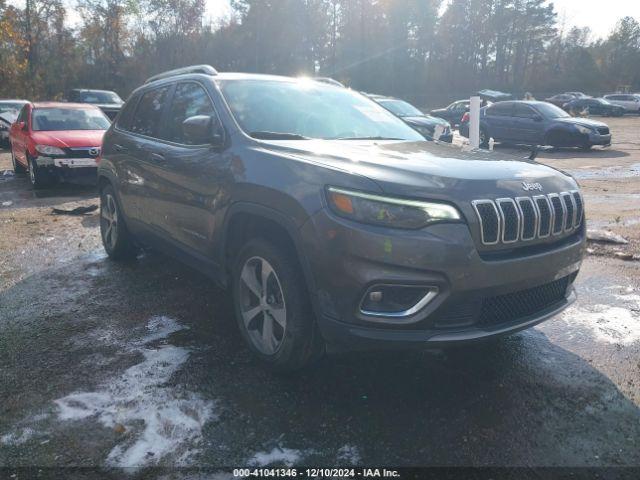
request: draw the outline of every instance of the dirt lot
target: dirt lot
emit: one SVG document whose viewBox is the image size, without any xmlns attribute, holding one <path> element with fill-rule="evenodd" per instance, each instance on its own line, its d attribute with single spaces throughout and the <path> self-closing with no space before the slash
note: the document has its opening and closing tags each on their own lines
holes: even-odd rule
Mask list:
<svg viewBox="0 0 640 480">
<path fill-rule="evenodd" d="M 543 152 L 538 160 L 576 175 L 584 189 L 589 226 L 608 228 L 631 239 L 628 246 L 592 246 L 594 255 L 587 257 L 577 283 L 579 300 L 561 316 L 493 345 L 454 352 L 349 355 L 328 358 L 318 368 L 292 378 L 275 377 L 260 369 L 244 347 L 234 325 L 227 296 L 199 274 L 157 254 L 145 254 L 132 264 L 113 264 L 100 249 L 97 214 L 76 217 L 51 215 L 51 206 L 67 208 L 98 203 L 92 188 L 70 184 L 36 194 L 25 178 L 1 173 L 11 167 L 8 154 L 0 154 L 0 441 L 0 466 L 196 466 L 210 468 L 268 464 L 346 465 L 640 466 L 640 262 L 613 258 L 614 249 L 638 254 L 640 243 L 640 118 L 606 119 L 614 133 L 614 146 L 605 150 Z M 524 149 L 498 147 L 524 157 Z"/>
</svg>

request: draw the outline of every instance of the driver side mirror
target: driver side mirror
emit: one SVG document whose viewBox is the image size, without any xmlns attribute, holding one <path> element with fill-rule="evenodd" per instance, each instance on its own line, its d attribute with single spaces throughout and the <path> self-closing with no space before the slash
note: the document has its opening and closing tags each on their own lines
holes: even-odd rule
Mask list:
<svg viewBox="0 0 640 480">
<path fill-rule="evenodd" d="M 189 143 L 193 145 L 210 144 L 216 147 L 220 147 L 224 145 L 225 141 L 225 133 L 224 129 L 216 116 L 202 115 L 197 115 L 188 118 L 183 121 L 182 125 L 184 137 Z"/>
<path fill-rule="evenodd" d="M 28 129 L 28 127 L 26 123 L 27 122 L 21 121 L 19 122 L 18 123 L 18 128 L 23 131 L 27 131 Z"/>
</svg>

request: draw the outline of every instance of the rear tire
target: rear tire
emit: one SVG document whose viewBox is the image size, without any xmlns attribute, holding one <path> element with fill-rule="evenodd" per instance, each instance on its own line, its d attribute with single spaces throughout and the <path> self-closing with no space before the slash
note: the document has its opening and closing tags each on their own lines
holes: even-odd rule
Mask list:
<svg viewBox="0 0 640 480">
<path fill-rule="evenodd" d="M 106 252 L 110 258 L 116 261 L 126 260 L 136 257 L 137 249 L 132 237 L 127 228 L 112 185 L 107 185 L 100 190 L 100 227 L 102 242 Z"/>
<path fill-rule="evenodd" d="M 31 158 L 27 152 L 26 156 L 28 163 L 28 170 L 30 181 L 32 185 L 35 189 L 39 189 L 49 187 L 56 183 L 56 178 L 48 172 L 42 168 L 37 166 L 37 164 L 34 159 Z"/>
<path fill-rule="evenodd" d="M 480 128 L 479 135 L 479 142 L 480 148 L 488 149 L 489 145 L 489 135 L 486 129 L 484 128 Z"/>
<path fill-rule="evenodd" d="M 250 239 L 242 248 L 235 259 L 232 274 L 232 283 L 234 307 L 239 328 L 244 339 L 254 355 L 273 371 L 284 373 L 299 370 L 309 366 L 317 361 L 323 356 L 325 349 L 312 309 L 303 274 L 295 257 L 281 247 L 261 238 Z"/>
</svg>

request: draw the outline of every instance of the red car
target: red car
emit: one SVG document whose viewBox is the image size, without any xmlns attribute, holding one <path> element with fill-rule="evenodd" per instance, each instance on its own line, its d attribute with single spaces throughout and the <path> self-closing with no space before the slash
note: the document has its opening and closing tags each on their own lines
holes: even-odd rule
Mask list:
<svg viewBox="0 0 640 480">
<path fill-rule="evenodd" d="M 44 102 L 27 103 L 22 109 L 16 121 L 12 124 L 9 137 L 14 171 L 18 173 L 29 172 L 31 183 L 37 188 L 50 185 L 72 173 L 87 172 L 95 173 L 97 165 L 96 160 L 100 153 L 104 132 L 110 125 L 110 121 L 98 107 L 87 104 Z"/>
</svg>

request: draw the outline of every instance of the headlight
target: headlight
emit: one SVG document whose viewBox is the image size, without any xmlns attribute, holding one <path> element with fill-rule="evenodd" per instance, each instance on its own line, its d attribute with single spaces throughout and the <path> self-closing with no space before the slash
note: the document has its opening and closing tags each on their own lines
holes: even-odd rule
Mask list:
<svg viewBox="0 0 640 480">
<path fill-rule="evenodd" d="M 577 128 L 578 131 L 582 134 L 587 134 L 591 133 L 591 129 L 587 127 L 578 125 Z"/>
<path fill-rule="evenodd" d="M 418 201 L 384 196 L 362 192 L 345 190 L 333 187 L 327 187 L 328 202 L 332 210 L 338 215 L 358 222 L 394 228 L 413 229 L 418 229 L 437 222 L 454 222 L 461 221 L 461 215 L 455 207 L 443 203 Z"/>
<path fill-rule="evenodd" d="M 54 146 L 44 145 L 36 145 L 35 148 L 38 152 L 44 155 L 65 155 L 65 151 L 59 148 Z"/>
</svg>

